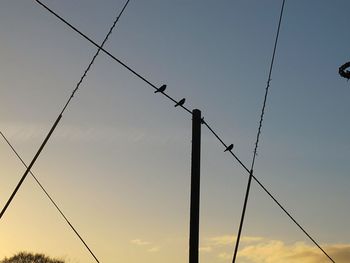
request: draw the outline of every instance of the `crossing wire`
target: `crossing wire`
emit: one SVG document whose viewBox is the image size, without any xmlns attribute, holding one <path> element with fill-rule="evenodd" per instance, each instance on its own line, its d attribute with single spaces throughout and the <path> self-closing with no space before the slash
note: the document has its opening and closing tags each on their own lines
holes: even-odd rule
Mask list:
<svg viewBox="0 0 350 263">
<path fill-rule="evenodd" d="M 31 173 L 31 169 L 34 164 L 47 143 L 58 124 L 62 117 L 65 111 L 75 94 L 78 90 L 83 81 L 87 75 L 88 71 L 90 70 L 101 50 L 101 49 L 107 41 L 112 32 L 120 18 L 130 1 L 131 0 L 127 0 L 124 5 L 122 9 L 116 17 L 114 21 L 102 43 L 93 57 L 91 61 L 81 77 L 71 95 L 64 106 L 44 140 L 31 162 L 27 167 L 27 168 L 13 192 L 0 213 L 0 220 L 4 214 L 18 191 L 26 178 L 29 172 Z M 83 243 L 93 257 L 94 257 L 95 261 L 99 263 L 99 261 L 91 250 L 86 243 L 67 219 L 57 205 L 55 205 L 56 207 L 66 220 L 66 221 L 77 235 Z M 49 196 L 43 187 L 42 188 L 47 195 L 54 204 L 53 200 Z M 37 181 L 40 186 L 42 185 Z"/>
<path fill-rule="evenodd" d="M 42 2 L 38 0 L 35 0 L 38 4 L 45 8 L 48 11 L 59 19 L 76 32 L 80 34 L 80 35 L 102 51 L 129 71 L 146 83 L 155 90 L 157 91 L 158 87 L 145 78 L 145 77 L 138 73 L 126 64 L 99 45 L 90 38 L 75 27 L 61 16 L 59 15 Z M 164 92 L 161 92 L 163 95 L 176 104 L 179 102 Z M 192 112 L 187 107 L 183 105 L 178 105 L 182 108 L 187 112 L 192 115 Z"/>
<path fill-rule="evenodd" d="M 238 251 L 239 244 L 242 230 L 244 221 L 245 214 L 249 196 L 250 191 L 251 183 L 253 176 L 254 167 L 258 149 L 261 132 L 266 106 L 270 85 L 272 72 L 274 63 L 277 46 L 279 38 L 281 24 L 284 12 L 285 0 L 283 0 L 280 12 L 277 30 L 273 50 L 273 52 L 271 60 L 265 93 L 259 123 L 252 160 L 246 191 L 243 208 L 237 237 L 234 252 L 233 258 L 232 262 L 235 263 Z M 330 261 L 335 262 L 330 256 L 311 236 L 292 218 L 291 218 L 303 231 L 312 241 L 324 254 Z"/>
<path fill-rule="evenodd" d="M 238 251 L 241 235 L 243 227 L 246 210 L 250 191 L 253 171 L 257 154 L 258 147 L 261 133 L 262 125 L 264 117 L 267 100 L 270 84 L 273 66 L 274 65 L 275 55 L 279 37 L 281 23 L 284 10 L 285 0 L 283 0 L 281 8 L 280 13 L 277 31 L 274 44 L 273 52 L 270 65 L 267 83 L 265 90 L 265 93 L 259 123 L 255 144 L 252 161 L 248 181 L 242 211 L 238 232 L 236 240 L 232 262 L 235 263 Z"/>
<path fill-rule="evenodd" d="M 75 27 L 66 20 L 51 9 L 46 5 L 39 0 L 34 0 L 39 4 L 56 17 L 92 44 L 97 47 L 111 58 L 146 83 L 154 89 L 158 90 L 158 87 L 149 81 L 126 64 L 109 52 L 95 42 L 90 38 Z M 311 236 L 294 218 L 284 207 L 274 196 L 253 174 L 244 164 L 239 158 L 239 157 L 230 150 L 229 152 L 247 172 L 249 176 L 251 176 L 258 184 L 283 211 L 298 227 L 332 262 L 335 262 L 322 248 L 315 239 L 311 237 Z M 211 132 L 219 141 L 227 149 L 227 145 L 208 123 L 203 119 L 202 122 Z M 163 92 L 162 93 L 163 95 L 175 103 L 178 102 L 170 96 Z M 182 105 L 180 105 L 185 111 L 191 114 L 193 113 L 189 109 Z"/>
<path fill-rule="evenodd" d="M 64 219 L 66 222 L 84 245 L 89 252 L 94 258 L 97 262 L 99 262 L 98 258 L 96 256 L 90 248 L 86 242 L 79 233 L 63 212 L 62 210 L 57 204 L 52 197 L 38 179 L 32 172 L 33 171 L 29 171 L 29 172 L 34 179 L 35 181 L 50 201 L 61 215 Z M 0 133 L 3 138 L 15 154 L 20 161 L 21 161 L 25 168 L 29 168 L 28 167 L 24 161 L 18 153 L 14 147 L 9 141 L 4 134 L 0 130 Z"/>
<path fill-rule="evenodd" d="M 291 214 L 277 199 L 272 193 L 271 191 L 267 189 L 255 175 L 251 173 L 247 166 L 246 166 L 234 152 L 230 151 L 230 153 L 233 157 L 243 168 L 247 173 L 249 177 L 251 175 L 254 180 L 261 188 L 277 205 L 302 232 L 315 244 L 328 259 L 334 263 L 336 262 L 329 256 L 329 255 L 321 246 L 308 232 Z M 228 145 L 226 144 L 212 127 L 210 127 L 208 123 L 204 120 L 202 120 L 202 122 L 211 132 L 218 140 L 224 147 L 226 149 Z"/>
</svg>

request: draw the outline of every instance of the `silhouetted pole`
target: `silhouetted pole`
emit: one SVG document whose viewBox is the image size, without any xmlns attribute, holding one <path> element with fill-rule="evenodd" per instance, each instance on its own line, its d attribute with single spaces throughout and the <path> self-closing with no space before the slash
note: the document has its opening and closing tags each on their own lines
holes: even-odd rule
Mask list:
<svg viewBox="0 0 350 263">
<path fill-rule="evenodd" d="M 199 251 L 199 232 L 200 192 L 200 155 L 201 133 L 201 111 L 195 108 L 192 113 L 192 144 L 191 167 L 191 192 L 190 215 L 190 227 L 189 250 L 189 263 L 198 263 Z"/>
</svg>

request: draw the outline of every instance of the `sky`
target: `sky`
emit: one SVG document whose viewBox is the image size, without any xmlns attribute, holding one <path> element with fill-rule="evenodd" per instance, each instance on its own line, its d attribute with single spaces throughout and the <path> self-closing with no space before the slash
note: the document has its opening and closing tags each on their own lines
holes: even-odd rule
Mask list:
<svg viewBox="0 0 350 263">
<path fill-rule="evenodd" d="M 188 261 L 189 210 L 191 157 L 191 116 L 145 84 L 102 52 L 71 102 L 58 126 L 32 170 L 89 245 L 101 262 L 163 262 L 176 263 Z M 348 24 L 349 1 L 343 0 L 287 0 L 276 55 L 259 148 L 254 173 L 294 217 L 324 248 L 339 263 L 350 262 L 350 176 L 350 144 L 349 140 L 350 84 L 338 75 L 338 67 L 350 60 Z M 200 109 L 205 119 L 227 144 L 234 144 L 233 152 L 250 167 L 281 4 L 281 0 L 218 0 L 131 0 L 105 47 L 111 53 L 156 85 L 166 84 L 168 94 L 177 99 L 185 98 L 188 109 Z M 0 0 L 0 129 L 28 164 L 31 160 L 96 51 L 95 47 L 54 17 L 34 1 Z M 206 128 L 202 127 L 200 241 L 200 262 L 207 263 L 231 262 L 248 177 L 243 169 Z M 72 262 L 95 262 L 91 256 L 32 178 L 28 176 L 0 223 L 0 258 L 9 257 L 20 251 L 40 252 Z M 309 263 L 329 261 L 267 195 L 253 182 L 237 263 Z M 98 43 L 102 41 L 125 1 L 66 1 L 43 0 L 46 4 Z M 0 144 L 0 207 L 5 204 L 25 169 L 2 138 Z"/>
</svg>

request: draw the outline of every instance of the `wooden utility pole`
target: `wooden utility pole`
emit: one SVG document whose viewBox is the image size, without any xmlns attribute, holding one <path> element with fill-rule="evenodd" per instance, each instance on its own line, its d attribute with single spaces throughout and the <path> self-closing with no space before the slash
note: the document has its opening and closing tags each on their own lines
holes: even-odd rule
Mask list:
<svg viewBox="0 0 350 263">
<path fill-rule="evenodd" d="M 189 249 L 189 263 L 198 263 L 199 253 L 199 224 L 200 202 L 200 157 L 201 135 L 201 111 L 195 108 L 192 112 L 192 144 L 191 167 L 191 192 L 190 215 L 190 226 Z"/>
</svg>

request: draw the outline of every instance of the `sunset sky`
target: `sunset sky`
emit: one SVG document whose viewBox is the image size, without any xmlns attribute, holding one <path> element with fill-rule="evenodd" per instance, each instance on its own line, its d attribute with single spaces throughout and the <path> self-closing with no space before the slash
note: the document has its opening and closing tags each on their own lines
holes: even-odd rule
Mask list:
<svg viewBox="0 0 350 263">
<path fill-rule="evenodd" d="M 191 132 L 191 116 L 160 94 L 154 94 L 152 89 L 102 52 L 69 106 L 56 130 L 32 170 L 90 246 L 102 263 L 116 262 L 175 263 L 188 262 Z M 287 0 L 280 35 L 255 170 L 255 175 L 338 263 L 350 262 L 350 140 L 350 83 L 338 75 L 338 67 L 350 60 L 349 0 Z M 167 93 L 177 99 L 185 98 L 188 109 L 200 109 L 205 119 L 227 144 L 235 143 L 233 151 L 246 165 L 250 166 L 282 0 L 131 0 L 106 45 L 106 49 L 157 86 L 167 83 Z M 97 49 L 32 0 L 0 0 L 0 128 L 26 162 L 30 162 Z M 206 128 L 202 127 L 200 249 L 200 263 L 231 262 L 248 177 L 243 169 Z M 28 176 L 0 223 L 0 259 L 21 251 L 40 252 L 75 263 L 95 262 L 91 256 L 32 178 Z M 257 184 L 253 182 L 237 263 L 325 263 L 329 261 L 266 194 Z M 125 2 L 120 0 L 42 1 L 100 44 Z M 4 140 L 0 137 L 0 208 L 5 204 L 25 169 Z"/>
</svg>

